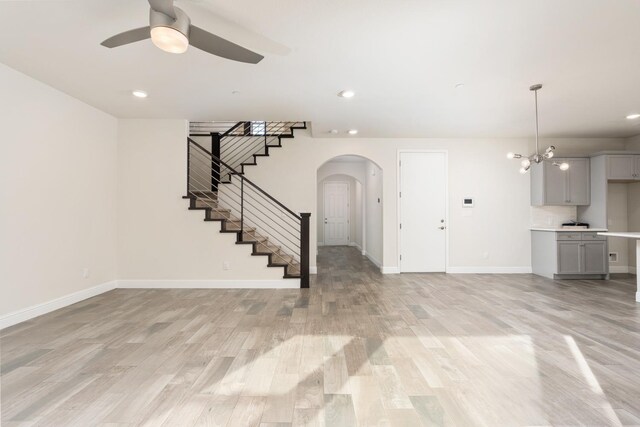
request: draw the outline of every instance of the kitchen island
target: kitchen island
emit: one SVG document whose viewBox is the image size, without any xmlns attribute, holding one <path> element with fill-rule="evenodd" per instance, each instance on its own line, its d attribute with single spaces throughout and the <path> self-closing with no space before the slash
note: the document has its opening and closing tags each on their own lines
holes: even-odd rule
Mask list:
<svg viewBox="0 0 640 427">
<path fill-rule="evenodd" d="M 636 267 L 640 266 L 640 232 L 599 232 L 598 234 L 602 236 L 613 237 L 619 237 L 632 239 L 636 239 Z M 636 301 L 640 302 L 640 280 L 637 283 L 636 295 L 635 297 Z M 640 278 L 640 276 L 636 277 Z"/>
</svg>

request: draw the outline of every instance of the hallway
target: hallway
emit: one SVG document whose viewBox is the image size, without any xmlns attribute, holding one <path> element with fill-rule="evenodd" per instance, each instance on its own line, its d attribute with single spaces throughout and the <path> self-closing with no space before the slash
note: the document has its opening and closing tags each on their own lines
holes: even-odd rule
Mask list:
<svg viewBox="0 0 640 427">
<path fill-rule="evenodd" d="M 590 281 L 552 281 L 530 275 L 470 275 L 418 274 L 384 275 L 353 247 L 321 247 L 318 256 L 319 272 L 308 290 L 233 290 L 227 289 L 115 290 L 2 331 L 2 424 L 38 423 L 42 425 L 88 426 L 115 423 L 122 425 L 217 425 L 240 426 L 307 425 L 319 426 L 388 425 L 396 426 L 473 425 L 508 426 L 560 424 L 621 425 L 640 424 L 637 385 L 640 381 L 640 316 L 633 300 L 634 280 Z"/>
</svg>

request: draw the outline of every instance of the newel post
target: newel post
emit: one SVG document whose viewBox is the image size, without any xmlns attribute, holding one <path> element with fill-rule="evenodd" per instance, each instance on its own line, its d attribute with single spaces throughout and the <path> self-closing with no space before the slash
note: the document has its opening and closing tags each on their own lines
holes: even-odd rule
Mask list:
<svg viewBox="0 0 640 427">
<path fill-rule="evenodd" d="M 188 137 L 187 139 L 187 189 L 186 196 L 190 196 L 191 187 L 190 183 L 191 175 L 190 171 L 191 159 L 191 143 Z"/>
<path fill-rule="evenodd" d="M 300 257 L 301 279 L 301 288 L 309 288 L 309 260 L 310 254 L 309 249 L 310 241 L 310 213 L 300 213 L 301 218 L 300 241 Z"/>
</svg>

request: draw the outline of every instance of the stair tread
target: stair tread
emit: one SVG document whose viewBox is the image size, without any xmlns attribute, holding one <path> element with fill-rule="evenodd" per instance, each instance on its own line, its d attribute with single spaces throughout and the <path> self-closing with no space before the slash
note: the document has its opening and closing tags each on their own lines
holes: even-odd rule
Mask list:
<svg viewBox="0 0 640 427">
<path fill-rule="evenodd" d="M 183 199 L 190 199 L 189 209 L 206 211 L 205 221 L 221 221 L 220 233 L 237 233 L 236 244 L 252 245 L 251 255 L 262 256 L 268 256 L 268 267 L 279 267 L 284 269 L 284 278 L 301 278 L 301 266 L 299 261 L 274 241 L 270 240 L 269 236 L 264 235 L 232 214 L 232 210 L 219 205 L 218 191 L 189 191 Z M 219 184 L 232 184 L 234 175 L 243 175 L 245 171 L 244 166 L 255 166 L 259 164 L 258 157 L 270 157 L 269 148 L 283 148 L 282 139 L 294 138 L 294 129 L 307 129 L 306 122 L 285 122 L 281 128 L 284 132 L 272 135 L 266 135 L 265 143 L 250 149 L 257 151 L 249 154 L 248 158 L 237 167 L 238 171 L 225 170 L 221 174 Z"/>
</svg>

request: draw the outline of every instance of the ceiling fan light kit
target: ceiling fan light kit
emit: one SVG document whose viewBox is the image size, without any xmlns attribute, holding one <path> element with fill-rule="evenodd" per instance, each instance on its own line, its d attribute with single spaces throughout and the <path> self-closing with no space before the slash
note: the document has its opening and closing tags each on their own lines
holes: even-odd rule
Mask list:
<svg viewBox="0 0 640 427">
<path fill-rule="evenodd" d="M 202 29 L 192 25 L 189 16 L 183 11 L 173 5 L 173 0 L 148 0 L 150 5 L 149 26 L 126 31 L 104 40 L 101 44 L 106 47 L 113 48 L 144 40 L 151 38 L 154 45 L 166 52 L 173 53 L 184 53 L 190 45 L 211 54 L 235 61 L 253 64 L 258 63 L 265 57 Z"/>
<path fill-rule="evenodd" d="M 526 174 L 534 164 L 539 164 L 545 161 L 551 162 L 555 166 L 559 167 L 559 169 L 565 171 L 569 169 L 569 164 L 565 162 L 561 163 L 550 160 L 554 157 L 555 146 L 550 146 L 545 149 L 544 153 L 540 154 L 539 145 L 539 131 L 538 108 L 538 92 L 542 87 L 541 83 L 530 86 L 530 90 L 534 92 L 535 98 L 535 124 L 536 128 L 535 153 L 528 156 L 524 156 L 520 154 L 511 152 L 507 154 L 507 159 L 522 159 L 521 164 L 520 173 Z"/>
<path fill-rule="evenodd" d="M 151 8 L 150 11 L 150 33 L 151 39 L 155 46 L 166 52 L 173 53 L 185 53 L 189 45 L 189 40 L 190 18 L 180 9 L 174 6 L 175 15 L 175 19 Z"/>
</svg>

